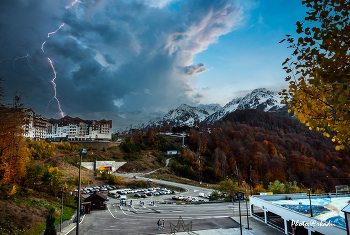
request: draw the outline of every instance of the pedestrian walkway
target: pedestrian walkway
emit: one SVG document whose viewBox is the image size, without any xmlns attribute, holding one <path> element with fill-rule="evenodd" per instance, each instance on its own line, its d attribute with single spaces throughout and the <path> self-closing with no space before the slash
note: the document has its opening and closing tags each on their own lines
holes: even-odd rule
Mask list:
<svg viewBox="0 0 350 235">
<path fill-rule="evenodd" d="M 244 219 L 242 216 L 242 234 L 245 235 L 280 235 L 285 234 L 261 222 L 250 217 L 249 218 L 249 226 L 250 230 L 246 229 L 247 227 L 248 229 L 246 217 Z M 195 234 L 202 235 L 240 235 L 240 228 L 232 228 L 228 229 L 217 229 L 205 230 L 193 231 L 192 235 L 197 235 Z M 187 235 L 192 233 L 182 232 L 176 232 L 176 235 Z M 236 221 L 239 221 L 239 217 L 230 217 Z"/>
<path fill-rule="evenodd" d="M 246 229 L 248 226 L 246 217 L 242 217 L 242 234 L 245 235 L 280 235 L 285 234 L 269 226 L 262 222 L 249 217 L 249 226 L 250 230 Z M 197 235 L 195 234 L 202 235 L 240 235 L 240 228 L 232 228 L 228 229 L 217 229 L 203 230 L 193 231 L 192 235 Z M 66 227 L 67 228 L 62 229 L 62 232 L 57 232 L 58 235 L 66 235 L 76 227 L 76 223 L 73 223 Z M 187 232 L 179 231 L 181 232 L 176 232 L 176 235 L 185 235 L 192 234 Z M 234 220 L 239 222 L 239 218 L 238 216 L 236 217 L 230 217 Z M 172 233 L 167 233 L 170 234 Z"/>
<path fill-rule="evenodd" d="M 62 229 L 62 232 L 60 232 L 58 230 L 57 235 L 64 235 L 68 233 L 76 227 L 76 223 L 73 223 Z"/>
<path fill-rule="evenodd" d="M 58 229 L 57 231 L 57 235 L 65 235 L 69 233 L 71 231 L 76 227 L 76 223 L 73 223 L 71 224 L 64 228 L 63 227 L 61 232 L 60 233 Z M 80 224 L 84 221 L 85 217 L 85 216 L 84 214 L 81 220 Z"/>
</svg>

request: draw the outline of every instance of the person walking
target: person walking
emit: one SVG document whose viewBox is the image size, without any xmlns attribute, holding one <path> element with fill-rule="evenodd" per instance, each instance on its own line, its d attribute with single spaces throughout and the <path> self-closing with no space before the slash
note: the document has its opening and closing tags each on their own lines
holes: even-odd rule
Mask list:
<svg viewBox="0 0 350 235">
<path fill-rule="evenodd" d="M 158 227 L 158 230 L 160 230 L 161 224 L 160 218 L 157 223 Z"/>
<path fill-rule="evenodd" d="M 162 229 L 164 229 L 165 223 L 164 218 L 162 224 Z"/>
</svg>

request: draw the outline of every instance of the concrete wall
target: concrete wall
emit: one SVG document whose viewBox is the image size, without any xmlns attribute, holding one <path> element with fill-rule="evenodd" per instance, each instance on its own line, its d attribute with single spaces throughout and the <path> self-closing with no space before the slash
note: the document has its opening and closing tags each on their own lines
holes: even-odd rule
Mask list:
<svg viewBox="0 0 350 235">
<path fill-rule="evenodd" d="M 113 166 L 115 170 L 114 171 L 118 169 L 123 165 L 127 163 L 128 162 L 114 162 Z"/>
<path fill-rule="evenodd" d="M 124 162 L 106 161 L 97 161 L 93 162 L 82 162 L 82 166 L 90 170 L 94 171 L 100 167 L 112 167 L 112 171 L 116 171 L 118 168 L 127 163 L 128 162 Z"/>
<path fill-rule="evenodd" d="M 95 162 L 82 162 L 82 166 L 90 170 L 94 171 L 95 169 L 94 170 Z"/>
</svg>

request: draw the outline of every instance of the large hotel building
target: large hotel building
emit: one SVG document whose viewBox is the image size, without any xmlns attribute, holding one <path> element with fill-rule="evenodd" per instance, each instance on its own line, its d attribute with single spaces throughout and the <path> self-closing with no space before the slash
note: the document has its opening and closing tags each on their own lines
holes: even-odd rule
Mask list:
<svg viewBox="0 0 350 235">
<path fill-rule="evenodd" d="M 67 116 L 60 119 L 46 119 L 39 115 L 36 115 L 34 109 L 28 108 L 24 109 L 25 115 L 24 136 L 37 140 L 43 139 L 47 139 L 50 141 L 84 141 L 107 140 L 111 140 L 112 134 L 112 120 L 104 120 L 99 121 L 93 120 L 85 120 L 78 118 L 74 118 Z"/>
</svg>

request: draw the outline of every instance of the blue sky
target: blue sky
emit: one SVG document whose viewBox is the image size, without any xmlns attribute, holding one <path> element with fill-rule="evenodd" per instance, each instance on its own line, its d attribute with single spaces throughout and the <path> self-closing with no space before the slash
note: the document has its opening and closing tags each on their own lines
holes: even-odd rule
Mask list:
<svg viewBox="0 0 350 235">
<path fill-rule="evenodd" d="M 296 36 L 296 21 L 302 21 L 306 14 L 306 9 L 300 1 L 268 0 L 261 1 L 251 0 L 85 0 L 22 0 L 14 1 L 6 0 L 0 2 L 0 45 L 0 74 L 5 81 L 4 86 L 6 94 L 10 97 L 13 92 L 25 92 L 24 101 L 27 107 L 32 107 L 37 113 L 49 118 L 59 118 L 63 115 L 88 119 L 102 119 L 113 120 L 113 128 L 116 129 L 147 122 L 151 119 L 163 116 L 170 110 L 184 103 L 194 106 L 201 104 L 217 104 L 224 105 L 234 98 L 243 96 L 255 89 L 263 87 L 277 92 L 289 85 L 284 80 L 285 75 L 281 64 L 291 53 L 286 43 L 278 44 L 288 34 Z"/>
<path fill-rule="evenodd" d="M 242 21 L 229 33 L 220 37 L 217 43 L 212 45 L 206 50 L 196 56 L 193 63 L 203 62 L 210 70 L 197 76 L 195 86 L 201 89 L 208 87 L 212 88 L 202 91 L 205 98 L 200 101 L 204 103 L 217 102 L 222 105 L 226 104 L 230 100 L 234 98 L 243 96 L 254 89 L 264 87 L 276 92 L 288 87 L 288 83 L 283 80 L 286 74 L 282 68 L 281 63 L 292 53 L 287 47 L 287 43 L 278 43 L 288 34 L 296 36 L 296 21 L 301 20 L 306 16 L 306 8 L 298 1 L 268 0 L 270 1 L 242 1 L 247 4 L 241 4 L 244 13 Z"/>
</svg>

